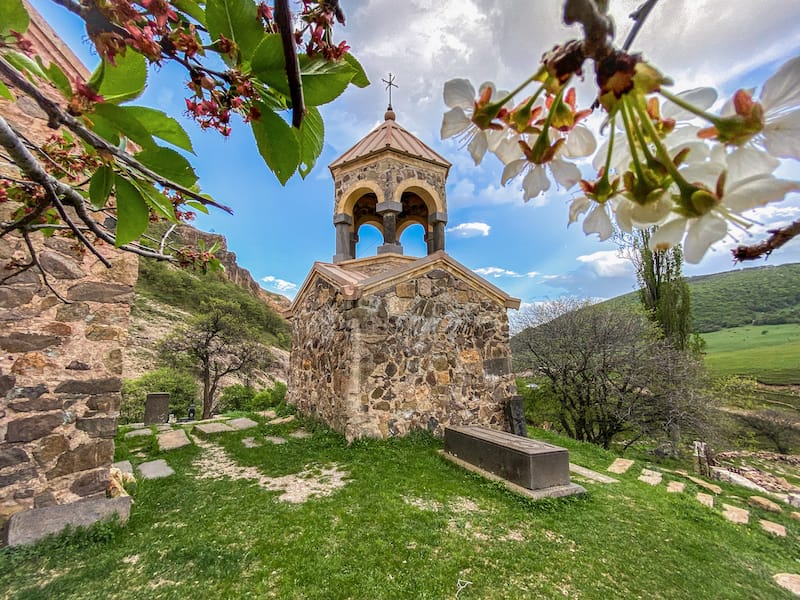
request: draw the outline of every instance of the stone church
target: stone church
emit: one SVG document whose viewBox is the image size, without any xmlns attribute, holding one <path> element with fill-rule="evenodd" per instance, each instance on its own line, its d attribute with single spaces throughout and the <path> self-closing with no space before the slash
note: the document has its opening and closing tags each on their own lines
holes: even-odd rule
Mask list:
<svg viewBox="0 0 800 600">
<path fill-rule="evenodd" d="M 441 436 L 446 425 L 478 424 L 498 429 L 506 429 L 505 404 L 515 392 L 511 363 L 507 309 L 517 309 L 520 303 L 445 253 L 447 210 L 445 189 L 450 163 L 401 126 L 390 106 L 383 123 L 329 165 L 335 188 L 333 220 L 336 244 L 332 262 L 315 262 L 290 308 L 293 333 L 288 399 L 302 413 L 320 419 L 345 435 L 349 441 L 361 437 L 387 438 L 423 428 Z M 405 257 L 399 236 L 414 223 L 424 227 L 427 257 Z M 367 223 L 377 228 L 384 238 L 375 256 L 356 257 L 359 229 Z"/>
</svg>

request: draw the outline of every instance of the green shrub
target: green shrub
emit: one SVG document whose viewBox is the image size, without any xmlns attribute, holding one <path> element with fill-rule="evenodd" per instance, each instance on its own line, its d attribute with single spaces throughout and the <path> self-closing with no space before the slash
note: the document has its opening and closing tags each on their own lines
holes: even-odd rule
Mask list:
<svg viewBox="0 0 800 600">
<path fill-rule="evenodd" d="M 219 411 L 223 412 L 249 410 L 253 400 L 256 395 L 256 391 L 253 387 L 240 384 L 234 384 L 223 389 L 219 401 Z"/>
<path fill-rule="evenodd" d="M 193 376 L 186 372 L 170 368 L 162 368 L 143 375 L 137 379 L 124 381 L 122 388 L 122 400 L 120 412 L 120 423 L 141 422 L 144 417 L 145 401 L 148 393 L 163 392 L 170 394 L 169 411 L 174 411 L 178 417 L 186 416 L 189 405 L 197 402 L 199 391 L 198 386 Z"/>
</svg>

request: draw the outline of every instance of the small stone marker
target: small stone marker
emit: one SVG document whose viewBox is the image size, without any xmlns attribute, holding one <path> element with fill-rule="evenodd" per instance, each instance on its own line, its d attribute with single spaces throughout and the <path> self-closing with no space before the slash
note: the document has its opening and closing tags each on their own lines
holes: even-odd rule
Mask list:
<svg viewBox="0 0 800 600">
<path fill-rule="evenodd" d="M 722 488 L 714 484 L 709 483 L 701 479 L 691 476 L 687 476 L 688 479 L 697 485 L 701 487 L 718 495 L 722 493 Z"/>
<path fill-rule="evenodd" d="M 178 429 L 162 433 L 157 436 L 159 449 L 163 451 L 172 450 L 186 446 L 191 444 L 191 443 L 183 429 Z"/>
<path fill-rule="evenodd" d="M 800 521 L 800 512 L 791 512 L 790 517 L 793 519 Z"/>
<path fill-rule="evenodd" d="M 641 481 L 649 484 L 655 486 L 660 484 L 662 480 L 662 473 L 657 471 L 653 471 L 648 469 L 643 469 L 638 479 Z"/>
<path fill-rule="evenodd" d="M 305 439 L 311 437 L 310 433 L 303 429 L 299 429 L 290 433 L 289 436 L 293 438 L 300 439 Z"/>
<path fill-rule="evenodd" d="M 168 418 L 169 410 L 169 403 L 170 395 L 167 393 L 150 393 L 146 395 L 144 425 L 166 423 Z"/>
<path fill-rule="evenodd" d="M 120 461 L 112 464 L 112 467 L 119 469 L 122 473 L 126 473 L 133 474 L 133 468 L 131 462 L 126 460 L 127 461 Z"/>
<path fill-rule="evenodd" d="M 273 419 L 277 417 L 275 410 L 270 409 L 270 410 L 261 411 L 254 413 L 256 414 L 263 417 L 267 419 Z"/>
<path fill-rule="evenodd" d="M 667 488 L 667 492 L 672 493 L 680 493 L 684 492 L 685 488 L 685 483 L 676 481 L 669 481 Z"/>
<path fill-rule="evenodd" d="M 749 521 L 749 513 L 747 510 L 723 503 L 723 516 L 731 522 L 738 524 L 747 524 Z"/>
<path fill-rule="evenodd" d="M 140 472 L 143 479 L 155 479 L 167 477 L 174 474 L 174 470 L 162 459 L 143 463 L 138 466 Z"/>
<path fill-rule="evenodd" d="M 295 420 L 295 415 L 289 415 L 281 418 L 274 418 L 267 423 L 270 425 L 278 425 L 287 423 L 291 422 Z"/>
<path fill-rule="evenodd" d="M 250 437 L 252 438 L 246 438 L 242 439 L 242 444 L 247 448 L 254 448 L 259 446 L 260 444 L 257 443 L 254 438 Z"/>
<path fill-rule="evenodd" d="M 125 433 L 124 438 L 128 439 L 136 437 L 149 436 L 154 433 L 149 429 L 138 429 Z"/>
<path fill-rule="evenodd" d="M 773 578 L 777 584 L 797 596 L 800 596 L 800 575 L 785 573 L 781 573 L 773 576 Z"/>
<path fill-rule="evenodd" d="M 242 430 L 258 426 L 257 422 L 245 417 L 242 418 L 239 418 L 228 421 L 227 425 L 237 430 Z"/>
<path fill-rule="evenodd" d="M 712 509 L 714 505 L 714 497 L 709 494 L 698 492 L 695 498 L 702 504 Z"/>
<path fill-rule="evenodd" d="M 205 435 L 216 434 L 214 433 L 231 432 L 235 430 L 224 423 L 216 422 L 209 423 L 199 424 L 195 425 L 194 430 L 195 431 Z"/>
<path fill-rule="evenodd" d="M 115 498 L 90 498 L 67 504 L 57 505 L 24 511 L 13 514 L 8 522 L 6 537 L 6 543 L 10 546 L 30 544 L 48 535 L 62 531 L 66 526 L 81 527 L 88 527 L 99 521 L 109 519 L 116 514 L 121 524 L 125 523 L 129 518 L 132 501 L 131 496 L 123 496 Z"/>
<path fill-rule="evenodd" d="M 287 443 L 287 440 L 285 438 L 276 436 L 265 436 L 265 440 L 273 444 L 278 445 Z"/>
<path fill-rule="evenodd" d="M 766 498 L 758 496 L 750 496 L 747 503 L 751 506 L 775 513 L 781 513 L 782 511 L 781 507 L 774 502 Z"/>
<path fill-rule="evenodd" d="M 629 459 L 618 458 L 608 467 L 607 471 L 617 474 L 623 474 L 627 472 L 630 467 L 634 464 L 634 461 Z"/>
<path fill-rule="evenodd" d="M 528 438 L 526 419 L 524 412 L 523 396 L 514 395 L 505 404 L 504 409 L 506 420 L 510 427 L 510 432 L 516 435 Z"/>
<path fill-rule="evenodd" d="M 779 537 L 786 537 L 787 534 L 786 529 L 783 525 L 766 520 L 760 520 L 760 524 L 763 530 L 767 532 L 775 535 Z"/>
</svg>

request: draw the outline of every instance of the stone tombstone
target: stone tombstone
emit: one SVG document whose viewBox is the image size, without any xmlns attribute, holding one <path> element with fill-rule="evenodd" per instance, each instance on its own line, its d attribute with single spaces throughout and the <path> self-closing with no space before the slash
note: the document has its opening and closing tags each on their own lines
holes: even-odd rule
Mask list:
<svg viewBox="0 0 800 600">
<path fill-rule="evenodd" d="M 509 431 L 516 435 L 528 438 L 527 427 L 524 412 L 524 401 L 522 396 L 514 395 L 508 401 L 505 406 L 506 419 L 508 424 Z"/>
<path fill-rule="evenodd" d="M 158 392 L 160 393 L 149 393 L 146 398 L 144 422 L 145 425 L 162 424 L 167 422 L 169 413 L 169 405 L 170 393 Z"/>
</svg>

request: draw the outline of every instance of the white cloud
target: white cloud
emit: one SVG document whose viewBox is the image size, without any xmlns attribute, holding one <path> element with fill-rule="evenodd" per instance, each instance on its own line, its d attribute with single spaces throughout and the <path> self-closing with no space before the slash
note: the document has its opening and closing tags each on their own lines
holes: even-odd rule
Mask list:
<svg viewBox="0 0 800 600">
<path fill-rule="evenodd" d="M 514 271 L 501 268 L 500 267 L 490 266 L 491 267 L 486 267 L 474 269 L 474 272 L 483 276 L 496 278 L 503 277 L 509 277 L 518 278 L 524 276 Z"/>
<path fill-rule="evenodd" d="M 262 278 L 261 281 L 267 283 L 270 287 L 279 292 L 285 293 L 294 291 L 298 287 L 295 283 L 281 279 L 271 275 Z"/>
<path fill-rule="evenodd" d="M 538 276 L 540 273 L 536 271 L 530 271 L 530 272 L 525 273 L 526 277 L 532 278 Z"/>
<path fill-rule="evenodd" d="M 615 250 L 608 250 L 604 251 L 598 251 L 591 254 L 578 256 L 576 260 L 591 266 L 599 277 L 625 277 L 629 275 L 633 272 L 633 267 L 630 261 L 622 256 Z"/>
<path fill-rule="evenodd" d="M 491 226 L 485 223 L 479 222 L 467 222 L 447 229 L 447 232 L 457 237 L 463 238 L 480 237 L 487 237 L 491 231 Z"/>
</svg>

